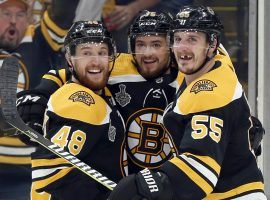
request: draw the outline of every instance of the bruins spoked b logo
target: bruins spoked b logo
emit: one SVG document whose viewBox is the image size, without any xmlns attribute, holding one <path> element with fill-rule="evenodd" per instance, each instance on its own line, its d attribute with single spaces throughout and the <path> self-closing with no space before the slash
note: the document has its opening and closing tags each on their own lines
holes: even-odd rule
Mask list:
<svg viewBox="0 0 270 200">
<path fill-rule="evenodd" d="M 153 108 L 149 108 L 140 110 L 130 116 L 127 122 L 127 149 L 129 156 L 133 161 L 136 164 L 141 167 L 154 168 L 158 167 L 172 156 L 172 149 L 170 143 L 168 134 L 160 122 L 161 120 L 163 111 L 159 109 Z"/>
</svg>

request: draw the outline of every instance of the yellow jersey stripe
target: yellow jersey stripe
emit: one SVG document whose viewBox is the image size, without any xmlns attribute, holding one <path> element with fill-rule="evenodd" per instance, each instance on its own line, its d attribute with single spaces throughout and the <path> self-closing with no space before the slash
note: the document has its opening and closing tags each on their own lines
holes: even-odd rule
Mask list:
<svg viewBox="0 0 270 200">
<path fill-rule="evenodd" d="M 198 174 L 184 162 L 180 159 L 176 157 L 175 157 L 168 162 L 170 162 L 180 169 L 183 172 L 202 190 L 207 194 L 211 193 L 213 190 L 212 186 L 207 182 Z"/>
<path fill-rule="evenodd" d="M 238 187 L 227 192 L 223 193 L 213 193 L 204 198 L 204 200 L 213 200 L 213 199 L 217 200 L 230 198 L 245 192 L 255 190 L 263 190 L 264 188 L 264 184 L 261 182 L 252 182 L 254 183 L 249 183 Z"/>
<path fill-rule="evenodd" d="M 59 71 L 59 76 L 61 79 L 63 83 L 61 84 L 63 84 L 67 81 L 67 77 L 66 74 L 67 76 L 66 69 L 62 69 L 60 70 Z"/>
<path fill-rule="evenodd" d="M 52 75 L 46 74 L 42 77 L 42 78 L 46 79 L 51 80 L 56 83 L 60 88 L 63 84 L 61 81 L 60 79 L 59 81 L 59 78 Z"/>
<path fill-rule="evenodd" d="M 64 169 L 63 169 L 56 174 L 48 178 L 42 180 L 36 181 L 35 182 L 36 188 L 37 190 L 45 187 L 48 185 L 49 185 L 57 180 L 61 179 L 63 177 L 69 173 L 74 167 L 70 167 L 72 168 Z"/>
<path fill-rule="evenodd" d="M 28 146 L 22 142 L 19 138 L 15 137 L 0 137 L 0 147 L 1 145 L 6 146 L 14 146 L 19 147 L 17 146 L 22 147 Z"/>
<path fill-rule="evenodd" d="M 32 160 L 32 167 L 41 167 L 50 166 L 64 164 L 68 164 L 70 163 L 65 160 L 66 159 L 60 158 L 57 158 L 53 159 L 36 159 Z"/>
<path fill-rule="evenodd" d="M 203 162 L 204 164 L 208 166 L 212 169 L 219 175 L 221 168 L 220 166 L 215 160 L 208 156 L 200 156 L 189 153 L 184 153 L 184 155 L 188 156 L 192 156 Z"/>
<path fill-rule="evenodd" d="M 65 36 L 67 32 L 67 30 L 63 29 L 62 29 L 58 26 L 51 20 L 49 16 L 48 11 L 45 11 L 44 14 L 44 20 L 49 28 L 54 31 L 57 35 L 64 37 L 65 37 Z"/>
<path fill-rule="evenodd" d="M 22 157 L 6 156 L 0 156 L 0 163 L 11 164 L 16 164 L 21 165 L 25 164 L 26 165 L 30 165 L 31 163 L 31 157 L 27 156 L 29 157 Z"/>
</svg>

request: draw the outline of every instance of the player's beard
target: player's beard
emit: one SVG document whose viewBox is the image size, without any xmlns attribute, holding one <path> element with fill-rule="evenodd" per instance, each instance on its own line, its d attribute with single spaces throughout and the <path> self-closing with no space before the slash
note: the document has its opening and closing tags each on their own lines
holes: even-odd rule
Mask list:
<svg viewBox="0 0 270 200">
<path fill-rule="evenodd" d="M 86 87 L 94 91 L 98 91 L 104 89 L 104 88 L 106 85 L 108 81 L 109 77 L 109 71 L 102 71 L 102 79 L 98 80 L 99 81 L 93 80 L 92 80 L 84 76 L 80 76 L 79 78 L 79 82 Z"/>
<path fill-rule="evenodd" d="M 142 62 L 144 61 L 140 61 L 140 65 L 137 61 L 135 61 L 136 63 L 135 64 L 139 73 L 146 79 L 153 79 L 158 77 L 161 76 L 169 71 L 170 65 L 170 57 L 167 58 L 161 61 L 159 58 L 157 58 L 155 59 L 155 63 L 151 64 L 154 66 L 151 68 L 151 65 L 147 67 L 148 66 L 141 66 L 146 64 Z"/>
</svg>

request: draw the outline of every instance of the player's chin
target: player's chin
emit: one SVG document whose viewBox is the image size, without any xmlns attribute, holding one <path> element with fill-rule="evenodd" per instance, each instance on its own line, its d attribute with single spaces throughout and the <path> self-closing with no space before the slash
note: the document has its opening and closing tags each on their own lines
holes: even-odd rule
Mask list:
<svg viewBox="0 0 270 200">
<path fill-rule="evenodd" d="M 103 80 L 104 81 L 97 82 L 93 82 L 89 84 L 88 83 L 88 88 L 94 91 L 96 91 L 104 89 L 106 85 L 107 81 Z"/>
</svg>

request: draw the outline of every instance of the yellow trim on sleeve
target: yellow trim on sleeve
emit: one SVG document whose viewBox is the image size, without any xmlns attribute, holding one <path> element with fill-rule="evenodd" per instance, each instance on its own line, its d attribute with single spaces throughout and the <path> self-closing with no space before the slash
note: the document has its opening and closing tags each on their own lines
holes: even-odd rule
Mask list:
<svg viewBox="0 0 270 200">
<path fill-rule="evenodd" d="M 70 167 L 72 168 L 62 169 L 56 174 L 48 178 L 42 180 L 36 181 L 35 180 L 35 185 L 37 190 L 45 187 L 54 182 L 55 182 L 55 181 L 60 179 L 66 175 L 73 169 L 74 169 L 74 167 Z"/>
<path fill-rule="evenodd" d="M 243 185 L 242 185 L 236 188 L 226 192 L 222 193 L 215 193 L 209 194 L 206 198 L 205 196 L 204 200 L 214 200 L 229 199 L 227 198 L 232 199 L 229 197 L 233 197 L 240 194 L 248 191 L 257 190 L 264 190 L 264 184 L 261 182 L 252 182 L 254 183 L 250 183 Z"/>
<path fill-rule="evenodd" d="M 200 176 L 191 168 L 185 163 L 180 159 L 176 157 L 172 158 L 174 159 L 168 160 L 177 167 L 184 173 L 202 190 L 207 194 L 211 193 L 213 190 L 213 189 L 209 183 L 204 180 L 206 179 L 204 179 Z"/>
<path fill-rule="evenodd" d="M 36 190 L 36 182 L 33 182 L 31 186 L 31 199 L 34 200 L 49 200 L 51 199 L 51 195 L 45 192 L 38 193 Z"/>
<path fill-rule="evenodd" d="M 9 156 L 0 156 L 0 163 L 20 165 L 28 165 L 26 164 L 30 165 L 31 164 L 31 160 L 30 156 L 28 157 L 19 157 L 15 156 L 17 157 Z"/>
<path fill-rule="evenodd" d="M 6 145 L 10 146 L 23 147 L 28 146 L 22 142 L 19 138 L 15 137 L 0 137 L 0 145 Z"/>
<path fill-rule="evenodd" d="M 58 71 L 59 73 L 59 75 L 63 83 L 66 83 L 67 81 L 67 72 L 68 74 L 67 69 L 62 69 Z"/>
<path fill-rule="evenodd" d="M 191 155 L 202 161 L 202 162 L 210 167 L 219 175 L 220 173 L 221 168 L 220 166 L 215 160 L 208 156 L 200 156 L 189 153 L 185 153 L 183 154 L 188 156 Z"/>
<path fill-rule="evenodd" d="M 49 16 L 48 11 L 45 11 L 44 14 L 44 19 L 43 19 L 49 28 L 59 35 L 60 36 L 64 37 L 66 34 L 68 30 L 62 29 L 53 22 Z"/>
<path fill-rule="evenodd" d="M 64 44 L 59 44 L 55 42 L 54 42 L 49 33 L 48 30 L 47 26 L 48 26 L 50 30 L 61 37 L 63 37 L 64 38 L 68 30 L 64 30 L 59 27 L 54 23 L 53 22 L 49 17 L 47 10 L 44 14 L 44 18 L 45 19 L 41 20 L 41 30 L 46 40 L 51 47 L 54 51 L 58 51 L 63 45 Z M 45 24 L 46 22 L 46 26 Z"/>
<path fill-rule="evenodd" d="M 69 162 L 62 158 L 57 158 L 53 159 L 33 159 L 32 162 L 32 167 L 48 166 L 56 165 L 65 164 L 69 164 Z"/>
<path fill-rule="evenodd" d="M 64 84 L 62 83 L 60 79 L 59 81 L 59 78 L 52 75 L 46 74 L 42 77 L 42 78 L 50 80 L 54 82 L 60 87 Z"/>
</svg>

